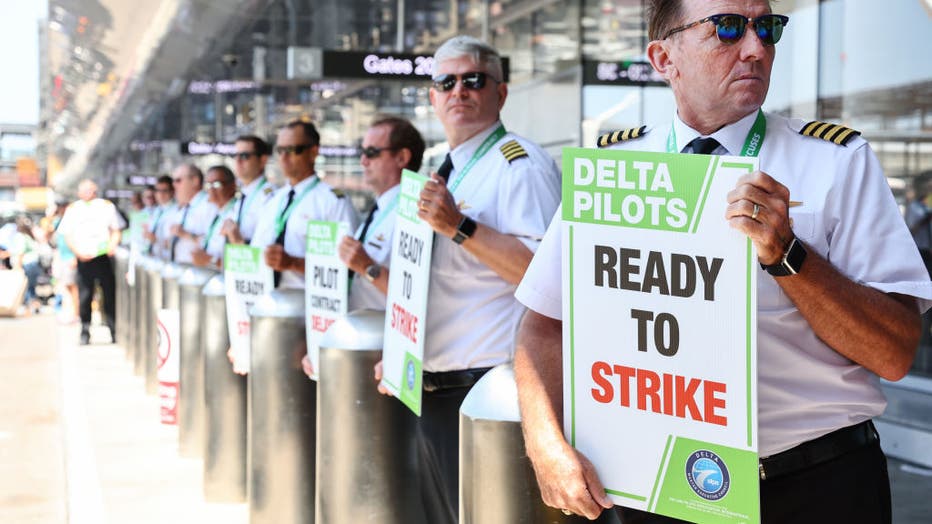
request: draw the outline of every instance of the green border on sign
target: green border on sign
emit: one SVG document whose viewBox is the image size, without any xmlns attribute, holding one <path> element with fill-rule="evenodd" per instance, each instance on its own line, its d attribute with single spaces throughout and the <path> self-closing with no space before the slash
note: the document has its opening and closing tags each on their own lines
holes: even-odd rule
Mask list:
<svg viewBox="0 0 932 524">
<path fill-rule="evenodd" d="M 574 227 L 570 224 L 569 229 L 569 291 L 570 309 L 569 313 L 570 345 L 570 352 L 571 412 L 571 440 L 570 444 L 575 447 L 576 443 L 575 382 L 575 341 L 574 302 L 573 274 L 574 268 Z"/>
</svg>

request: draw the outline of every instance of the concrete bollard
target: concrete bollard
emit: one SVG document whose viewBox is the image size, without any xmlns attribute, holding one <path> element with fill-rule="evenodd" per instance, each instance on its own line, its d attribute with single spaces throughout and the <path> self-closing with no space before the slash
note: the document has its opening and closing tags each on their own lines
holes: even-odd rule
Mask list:
<svg viewBox="0 0 932 524">
<path fill-rule="evenodd" d="M 258 300 L 251 310 L 251 367 L 248 382 L 248 498 L 250 509 L 250 524 L 314 524 L 315 469 L 316 383 L 304 374 L 300 361 L 306 350 L 304 300 L 303 290 L 276 290 Z"/>
<path fill-rule="evenodd" d="M 350 524 L 364 522 L 408 524 L 425 522 L 417 482 L 416 416 L 397 400 L 378 393 L 372 370 L 382 356 L 384 321 L 384 311 L 360 310 L 351 313 L 331 326 L 321 341 L 317 406 L 317 437 L 316 522 L 331 524 Z"/>
<path fill-rule="evenodd" d="M 146 345 L 147 341 L 147 332 L 148 324 L 145 320 L 143 313 L 145 310 L 147 276 L 142 264 L 136 263 L 134 271 L 135 284 L 132 288 L 133 297 L 133 305 L 132 320 L 134 327 L 132 350 L 132 362 L 134 375 L 142 377 L 144 373 Z"/>
<path fill-rule="evenodd" d="M 159 366 L 157 370 L 158 386 L 161 408 L 161 414 L 162 422 L 166 424 L 177 424 L 179 404 L 179 359 L 173 355 L 158 355 Z M 165 317 L 178 317 L 180 309 L 180 293 L 179 280 L 183 273 L 186 266 L 166 261 L 161 268 L 162 300 L 160 309 L 175 312 Z M 176 324 L 169 328 L 165 325 L 165 331 L 160 330 L 159 337 L 168 336 L 169 340 L 166 345 L 176 356 L 179 352 L 178 347 L 180 338 L 179 319 Z M 155 311 L 158 319 L 159 312 Z"/>
<path fill-rule="evenodd" d="M 543 503 L 533 470 L 526 453 L 520 420 L 516 386 L 511 364 L 503 364 L 491 370 L 474 385 L 460 408 L 460 497 L 459 520 L 460 524 L 562 524 L 591 522 L 582 517 L 565 515 L 558 509 L 548 507 Z M 613 511 L 604 511 L 597 521 L 604 524 L 618 523 Z"/>
<path fill-rule="evenodd" d="M 212 270 L 199 267 L 187 267 L 178 281 L 180 302 L 180 355 L 179 388 L 179 454 L 184 457 L 201 458 L 203 451 L 204 435 L 203 428 L 206 409 L 205 403 L 202 335 L 204 302 L 202 294 L 202 289 L 209 279 L 217 273 Z"/>
<path fill-rule="evenodd" d="M 134 309 L 130 307 L 128 302 L 130 289 L 126 280 L 126 273 L 128 266 L 129 253 L 126 248 L 121 247 L 116 250 L 113 260 L 115 279 L 116 323 L 115 343 L 127 352 L 126 335 L 128 329 L 132 324 L 131 313 L 134 313 Z"/>
<path fill-rule="evenodd" d="M 207 502 L 239 503 L 246 501 L 246 462 L 247 458 L 246 417 L 246 403 L 247 377 L 233 373 L 227 354 L 230 344 L 227 323 L 224 278 L 223 274 L 217 274 L 203 287 L 204 307 L 204 319 L 202 333 L 204 365 L 204 390 L 206 405 L 206 413 L 204 423 L 204 465 L 203 481 L 204 497 Z"/>
<path fill-rule="evenodd" d="M 162 306 L 162 283 L 161 272 L 165 264 L 162 260 L 152 257 L 146 257 L 144 265 L 145 275 L 145 286 L 144 290 L 146 297 L 141 312 L 145 326 L 144 331 L 145 340 L 144 349 L 144 356 L 145 390 L 147 395 L 155 395 L 158 391 L 158 354 L 159 332 L 157 326 L 157 312 Z"/>
</svg>

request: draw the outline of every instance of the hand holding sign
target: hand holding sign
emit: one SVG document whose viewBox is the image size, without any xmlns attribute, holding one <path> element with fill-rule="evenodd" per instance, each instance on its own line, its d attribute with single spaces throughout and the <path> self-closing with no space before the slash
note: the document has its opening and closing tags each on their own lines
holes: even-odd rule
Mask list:
<svg viewBox="0 0 932 524">
<path fill-rule="evenodd" d="M 728 205 L 725 216 L 731 226 L 743 233 L 752 240 L 757 250 L 759 261 L 766 265 L 774 264 L 780 260 L 793 236 L 788 210 L 791 205 L 789 190 L 784 186 L 762 171 L 756 171 L 739 177 L 735 188 L 727 194 Z M 754 212 L 754 206 L 758 206 L 756 216 Z"/>
<path fill-rule="evenodd" d="M 462 221 L 462 215 L 457 206 L 453 196 L 448 189 L 444 180 L 434 172 L 421 190 L 417 216 L 429 225 L 438 234 L 451 238 L 455 235 L 457 226 Z"/>
</svg>

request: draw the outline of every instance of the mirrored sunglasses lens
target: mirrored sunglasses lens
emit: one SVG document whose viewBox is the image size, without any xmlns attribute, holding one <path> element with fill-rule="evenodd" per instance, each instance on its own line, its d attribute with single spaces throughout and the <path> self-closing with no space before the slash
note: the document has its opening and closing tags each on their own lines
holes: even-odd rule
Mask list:
<svg viewBox="0 0 932 524">
<path fill-rule="evenodd" d="M 484 87 L 486 77 L 484 73 L 476 72 L 463 75 L 462 80 L 464 87 L 471 89 L 478 90 Z"/>
<path fill-rule="evenodd" d="M 783 25 L 783 21 L 775 15 L 766 15 L 754 20 L 754 24 L 756 32 L 762 42 L 772 45 L 778 42 L 782 38 Z"/>
<path fill-rule="evenodd" d="M 433 84 L 436 89 L 442 92 L 448 91 L 454 88 L 456 81 L 456 76 L 451 74 L 446 74 L 433 78 Z"/>
<path fill-rule="evenodd" d="M 746 21 L 743 17 L 732 15 L 726 15 L 714 20 L 718 37 L 720 41 L 727 43 L 734 43 L 741 39 L 744 34 L 746 26 Z"/>
</svg>

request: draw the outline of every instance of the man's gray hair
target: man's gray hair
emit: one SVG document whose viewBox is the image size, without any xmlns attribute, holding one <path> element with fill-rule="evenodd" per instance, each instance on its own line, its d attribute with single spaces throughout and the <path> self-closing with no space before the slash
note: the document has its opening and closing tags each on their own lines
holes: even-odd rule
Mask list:
<svg viewBox="0 0 932 524">
<path fill-rule="evenodd" d="M 469 56 L 474 62 L 480 66 L 496 80 L 500 82 L 504 81 L 501 57 L 497 50 L 487 43 L 474 37 L 466 35 L 458 35 L 448 40 L 437 49 L 434 55 L 434 66 L 435 70 L 440 63 L 465 56 Z"/>
</svg>

